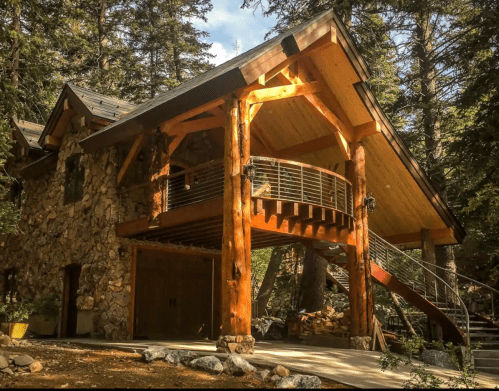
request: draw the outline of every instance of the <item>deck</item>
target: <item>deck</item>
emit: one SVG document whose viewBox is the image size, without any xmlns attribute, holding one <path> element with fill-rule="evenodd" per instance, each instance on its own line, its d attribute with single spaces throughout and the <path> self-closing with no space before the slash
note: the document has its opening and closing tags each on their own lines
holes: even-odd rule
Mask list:
<svg viewBox="0 0 499 391">
<path fill-rule="evenodd" d="M 299 241 L 320 241 L 346 245 L 353 244 L 353 209 L 352 186 L 346 179 L 331 171 L 305 164 L 280 159 L 252 156 L 245 168 L 245 174 L 251 179 L 251 240 L 253 249 L 283 245 Z M 150 221 L 148 217 L 122 222 L 117 225 L 117 236 L 155 242 L 179 244 L 220 250 L 222 246 L 224 169 L 222 160 L 211 162 L 160 178 L 163 198 L 162 211 L 154 221 Z"/>
</svg>

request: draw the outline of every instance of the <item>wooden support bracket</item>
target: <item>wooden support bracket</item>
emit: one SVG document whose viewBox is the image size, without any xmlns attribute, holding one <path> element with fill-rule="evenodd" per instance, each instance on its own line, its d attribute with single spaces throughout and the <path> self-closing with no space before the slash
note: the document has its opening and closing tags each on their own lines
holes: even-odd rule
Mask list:
<svg viewBox="0 0 499 391">
<path fill-rule="evenodd" d="M 147 135 L 143 134 L 139 134 L 135 139 L 123 165 L 120 170 L 117 177 L 117 187 L 121 186 L 126 175 L 130 170 L 147 138 Z"/>
</svg>

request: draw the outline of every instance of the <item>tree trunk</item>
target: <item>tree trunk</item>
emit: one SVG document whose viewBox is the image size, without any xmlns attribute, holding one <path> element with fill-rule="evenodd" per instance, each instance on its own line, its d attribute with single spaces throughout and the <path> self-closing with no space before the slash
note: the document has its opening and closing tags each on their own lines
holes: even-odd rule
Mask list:
<svg viewBox="0 0 499 391">
<path fill-rule="evenodd" d="M 313 250 L 306 248 L 303 264 L 303 272 L 300 287 L 300 291 L 299 310 L 304 309 L 308 312 L 320 311 L 323 307 L 324 299 L 324 292 L 326 284 L 327 261 L 320 257 L 316 256 Z"/>
<path fill-rule="evenodd" d="M 419 72 L 422 101 L 423 126 L 425 139 L 426 159 L 426 168 L 429 178 L 433 185 L 439 192 L 444 200 L 447 201 L 446 186 L 446 179 L 444 174 L 443 161 L 443 151 L 441 134 L 440 119 L 438 113 L 438 103 L 435 66 L 432 55 L 433 47 L 431 33 L 432 29 L 430 24 L 431 16 L 424 8 L 420 13 L 416 15 L 416 50 L 419 66 Z M 449 267 L 449 270 L 456 270 L 454 253 L 453 248 L 449 247 L 444 249 L 438 249 L 436 261 L 437 265 L 443 267 Z M 457 283 L 453 274 L 446 273 L 444 278 L 451 287 L 456 287 Z"/>
<path fill-rule="evenodd" d="M 282 261 L 283 249 L 278 247 L 273 249 L 267 269 L 263 280 L 257 295 L 258 307 L 258 317 L 264 316 L 265 310 L 274 286 L 275 280 L 280 267 Z"/>
<path fill-rule="evenodd" d="M 100 0 L 99 7 L 98 27 L 99 41 L 99 68 L 102 70 L 109 70 L 109 65 L 108 61 L 107 52 L 108 41 L 105 29 L 106 19 L 106 15 L 107 5 L 106 0 Z M 106 81 L 107 77 L 106 75 L 103 75 L 104 81 Z"/>
<path fill-rule="evenodd" d="M 19 84 L 19 70 L 20 48 L 20 40 L 19 40 L 21 21 L 20 23 L 21 15 L 21 6 L 20 1 L 15 3 L 13 9 L 12 32 L 13 30 L 12 53 L 12 58 L 11 81 L 13 86 L 17 91 Z"/>
<path fill-rule="evenodd" d="M 416 335 L 416 333 L 412 325 L 409 321 L 402 309 L 399 301 L 395 294 L 391 291 L 387 289 L 393 302 L 396 312 L 404 327 L 407 330 L 411 337 L 417 336 Z"/>
</svg>

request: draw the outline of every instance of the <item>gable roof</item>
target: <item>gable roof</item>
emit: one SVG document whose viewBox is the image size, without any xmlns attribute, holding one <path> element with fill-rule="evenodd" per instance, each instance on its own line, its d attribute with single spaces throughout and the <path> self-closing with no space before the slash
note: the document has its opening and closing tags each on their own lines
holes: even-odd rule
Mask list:
<svg viewBox="0 0 499 391">
<path fill-rule="evenodd" d="M 42 125 L 27 121 L 13 119 L 12 123 L 14 127 L 14 136 L 19 143 L 26 149 L 34 149 L 41 150 L 42 148 L 38 143 L 40 136 L 43 132 L 44 126 Z"/>
<path fill-rule="evenodd" d="M 160 123 L 201 105 L 220 98 L 257 80 L 259 76 L 265 73 L 292 55 L 298 53 L 330 30 L 331 23 L 335 23 L 341 31 L 343 41 L 354 58 L 352 64 L 362 80 L 367 80 L 370 75 L 370 71 L 357 50 L 350 35 L 334 11 L 330 10 L 306 22 L 296 26 L 277 36 L 218 66 L 204 73 L 189 79 L 176 87 L 138 106 L 119 120 L 81 141 L 80 144 L 88 153 L 104 148 L 148 130 L 155 128 Z"/>
<path fill-rule="evenodd" d="M 207 103 L 215 101 L 257 80 L 259 76 L 269 72 L 292 56 L 310 47 L 334 27 L 337 34 L 337 43 L 320 52 L 315 52 L 311 57 L 353 125 L 357 126 L 375 120 L 380 124 L 382 133 L 368 137 L 364 141 L 367 159 L 371 160 L 366 167 L 368 179 L 368 191 L 374 191 L 381 207 L 370 219 L 370 225 L 384 238 L 419 232 L 423 228 L 443 231 L 451 229 L 453 235 L 440 238 L 437 244 L 450 244 L 462 241 L 466 233 L 443 199 L 431 184 L 428 178 L 383 113 L 382 109 L 365 83 L 370 73 L 342 22 L 331 10 L 276 37 L 207 72 L 185 82 L 173 89 L 139 106 L 119 120 L 81 141 L 80 145 L 89 153 L 104 148 L 158 126 L 163 122 Z M 265 129 L 266 135 L 275 150 L 310 141 L 310 137 L 320 138 L 328 134 L 328 130 L 319 121 L 314 122 L 308 110 L 297 105 L 298 101 L 291 98 L 281 108 L 279 101 L 265 103 L 270 110 L 260 110 L 254 120 L 261 129 Z M 334 148 L 300 157 L 302 162 L 323 167 L 342 158 Z M 402 242 L 414 244 L 418 239 Z"/>
<path fill-rule="evenodd" d="M 134 104 L 112 97 L 107 96 L 87 89 L 70 84 L 65 84 L 59 97 L 50 115 L 42 134 L 41 134 L 39 143 L 43 146 L 47 135 L 52 135 L 65 111 L 69 109 L 65 102 L 69 103 L 69 108 L 74 112 L 76 112 L 85 117 L 87 125 L 93 121 L 97 121 L 104 125 L 114 122 L 136 107 Z"/>
</svg>

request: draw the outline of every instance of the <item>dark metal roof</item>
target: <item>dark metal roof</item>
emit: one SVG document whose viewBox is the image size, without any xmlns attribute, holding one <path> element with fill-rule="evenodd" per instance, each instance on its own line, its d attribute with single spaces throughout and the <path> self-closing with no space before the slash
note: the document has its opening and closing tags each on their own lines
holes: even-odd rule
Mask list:
<svg viewBox="0 0 499 391">
<path fill-rule="evenodd" d="M 111 123 L 116 121 L 128 112 L 137 106 L 119 99 L 94 92 L 90 90 L 70 84 L 65 84 L 61 93 L 50 115 L 46 125 L 40 137 L 39 143 L 42 145 L 46 135 L 51 135 L 63 112 L 65 99 L 67 98 L 72 108 L 82 115 L 86 117 L 87 123 L 91 123 L 94 118 L 99 118 Z"/>
<path fill-rule="evenodd" d="M 250 84 L 255 80 L 246 80 L 241 71 L 245 66 L 264 56 L 277 47 L 281 46 L 285 54 L 289 56 L 300 51 L 294 37 L 299 33 L 307 32 L 314 25 L 321 22 L 333 21 L 339 28 L 355 58 L 354 68 L 369 76 L 369 70 L 357 51 L 349 34 L 332 9 L 306 22 L 296 26 L 281 34 L 210 70 L 186 81 L 174 88 L 140 105 L 119 120 L 81 141 L 80 144 L 87 152 L 91 152 L 108 147 L 119 141 L 127 139 L 145 131 L 157 127 L 160 123 L 201 105 L 220 98 L 240 88 Z"/>
<path fill-rule="evenodd" d="M 44 128 L 44 125 L 42 125 L 22 120 L 14 120 L 14 124 L 17 131 L 15 135 L 17 139 L 21 136 L 25 140 L 19 140 L 25 147 L 27 143 L 28 148 L 38 149 L 42 149 L 38 142 Z"/>
<path fill-rule="evenodd" d="M 69 84 L 68 86 L 81 100 L 89 110 L 93 116 L 107 120 L 111 122 L 115 122 L 136 107 L 136 105 L 127 102 L 116 98 L 103 95 L 84 88 Z"/>
</svg>

